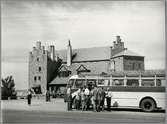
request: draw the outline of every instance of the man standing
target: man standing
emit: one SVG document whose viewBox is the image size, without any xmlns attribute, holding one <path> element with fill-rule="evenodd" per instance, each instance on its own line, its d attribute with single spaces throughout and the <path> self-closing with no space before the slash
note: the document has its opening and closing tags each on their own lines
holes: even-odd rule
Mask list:
<svg viewBox="0 0 167 124">
<path fill-rule="evenodd" d="M 50 93 L 47 89 L 46 96 L 46 102 L 50 101 Z"/>
<path fill-rule="evenodd" d="M 107 104 L 107 110 L 110 111 L 111 109 L 110 110 L 111 103 L 111 99 L 113 96 L 112 92 L 110 91 L 112 90 L 108 90 L 111 88 L 107 88 L 106 96 Z"/>
<path fill-rule="evenodd" d="M 32 96 L 31 89 L 29 89 L 28 91 L 27 98 L 29 107 L 31 104 L 31 100 Z"/>
<path fill-rule="evenodd" d="M 67 90 L 67 109 L 69 112 L 72 108 L 72 101 L 71 90 L 71 86 L 69 86 Z"/>
<path fill-rule="evenodd" d="M 103 112 L 105 107 L 104 105 L 105 99 L 105 94 L 106 96 L 103 86 L 102 89 L 101 96 L 102 98 L 100 107 L 101 106 L 103 108 L 101 108 Z"/>
<path fill-rule="evenodd" d="M 91 97 L 92 95 L 91 99 L 93 106 L 93 110 L 94 112 L 97 111 L 97 89 L 96 85 L 94 85 L 92 90 L 91 91 Z"/>
<path fill-rule="evenodd" d="M 83 112 L 85 109 L 86 104 L 85 101 L 85 92 L 84 94 L 85 90 L 84 88 L 82 89 L 81 90 L 81 98 L 82 110 Z"/>
<path fill-rule="evenodd" d="M 84 93 L 86 98 L 85 97 L 86 102 L 86 106 L 85 110 L 87 111 L 89 109 L 89 105 L 90 99 L 89 101 L 90 97 L 90 92 L 88 88 L 88 87 L 87 85 Z"/>
</svg>

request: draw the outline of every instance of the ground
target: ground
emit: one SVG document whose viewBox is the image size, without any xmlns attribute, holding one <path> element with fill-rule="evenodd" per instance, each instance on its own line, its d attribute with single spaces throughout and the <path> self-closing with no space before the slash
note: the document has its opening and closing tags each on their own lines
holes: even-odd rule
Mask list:
<svg viewBox="0 0 167 124">
<path fill-rule="evenodd" d="M 66 103 L 64 103 L 63 99 L 52 99 L 51 102 L 47 102 L 46 103 L 44 99 L 32 99 L 32 105 L 28 107 L 26 99 L 22 99 L 24 100 L 5 100 L 1 102 L 3 123 L 55 123 L 165 123 L 165 112 L 163 111 L 158 111 L 149 113 L 147 112 L 143 112 L 137 109 L 114 109 L 110 112 L 107 111 L 101 112 L 83 111 L 85 112 L 74 110 L 69 112 L 66 107 Z"/>
</svg>

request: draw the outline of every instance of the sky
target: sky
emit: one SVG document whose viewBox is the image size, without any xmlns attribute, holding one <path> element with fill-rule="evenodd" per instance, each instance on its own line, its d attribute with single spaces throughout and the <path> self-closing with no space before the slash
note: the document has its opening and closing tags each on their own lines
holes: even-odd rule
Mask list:
<svg viewBox="0 0 167 124">
<path fill-rule="evenodd" d="M 112 46 L 117 35 L 120 35 L 123 42 L 128 49 L 145 57 L 145 69 L 165 69 L 165 4 L 163 0 L 157 1 L 58 1 L 46 0 L 48 1 L 40 0 L 3 0 L 1 6 L 2 13 L 1 18 L 1 31 L 2 40 L 1 44 L 2 50 L 2 77 L 6 77 L 8 75 L 13 75 L 16 85 L 16 89 L 26 89 L 28 86 L 28 54 L 37 41 L 41 41 L 43 45 L 47 46 L 53 44 L 57 50 L 66 49 L 69 39 L 71 40 L 72 48 L 82 48 L 106 46 Z"/>
</svg>

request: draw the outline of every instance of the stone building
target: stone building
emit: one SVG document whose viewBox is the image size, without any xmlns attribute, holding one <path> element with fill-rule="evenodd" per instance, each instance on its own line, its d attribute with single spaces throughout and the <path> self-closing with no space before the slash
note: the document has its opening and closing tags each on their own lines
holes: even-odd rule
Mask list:
<svg viewBox="0 0 167 124">
<path fill-rule="evenodd" d="M 99 47 L 88 48 L 72 49 L 72 46 L 69 40 L 66 50 L 58 50 L 60 51 L 55 50 L 54 46 L 49 46 L 47 50 L 46 51 L 44 46 L 41 47 L 41 43 L 37 41 L 36 47 L 33 47 L 33 51 L 31 53 L 30 51 L 29 62 L 29 87 L 30 87 L 34 88 L 36 92 L 38 91 L 45 92 L 46 88 L 52 91 L 60 92 L 61 93 L 65 87 L 69 76 L 76 74 L 85 73 L 94 74 L 109 73 L 114 71 L 118 72 L 119 71 L 139 71 L 144 70 L 144 56 L 141 56 L 131 51 L 124 47 L 124 43 L 121 39 L 120 36 L 116 36 L 116 41 L 113 42 L 113 46 Z"/>
</svg>

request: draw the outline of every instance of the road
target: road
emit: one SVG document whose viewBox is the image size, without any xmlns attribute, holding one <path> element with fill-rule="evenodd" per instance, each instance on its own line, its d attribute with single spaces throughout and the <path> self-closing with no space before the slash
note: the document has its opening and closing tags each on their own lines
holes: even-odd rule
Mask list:
<svg viewBox="0 0 167 124">
<path fill-rule="evenodd" d="M 142 112 L 138 110 L 126 110 L 122 109 L 116 110 L 112 110 L 111 112 L 103 111 L 105 112 L 101 112 L 83 111 L 85 112 L 75 110 L 71 111 L 70 112 L 66 111 L 66 106 L 63 101 L 64 100 L 56 100 L 49 103 L 43 102 L 45 101 L 40 101 L 36 100 L 32 105 L 33 106 L 28 106 L 24 100 L 20 101 L 19 100 L 17 101 L 13 101 L 9 102 L 9 101 L 2 102 L 2 112 L 3 122 L 6 123 L 164 123 L 165 121 L 165 112 L 162 111 L 150 113 Z"/>
</svg>

